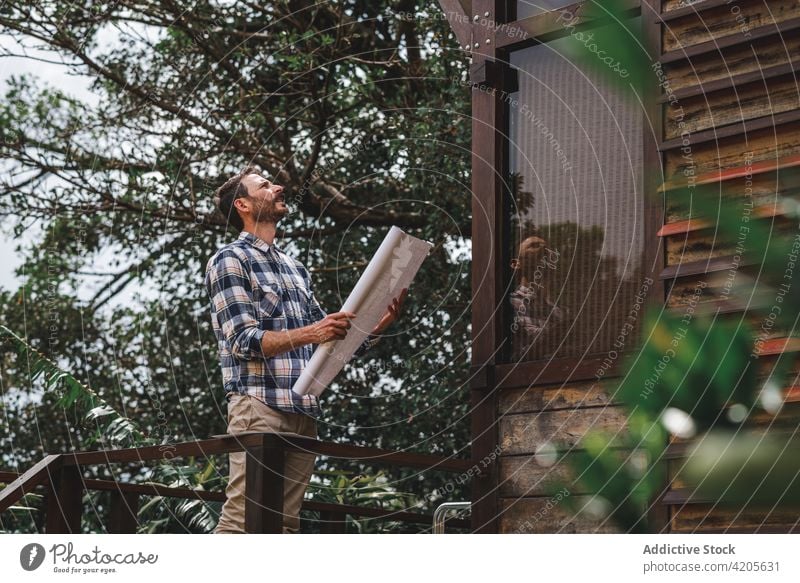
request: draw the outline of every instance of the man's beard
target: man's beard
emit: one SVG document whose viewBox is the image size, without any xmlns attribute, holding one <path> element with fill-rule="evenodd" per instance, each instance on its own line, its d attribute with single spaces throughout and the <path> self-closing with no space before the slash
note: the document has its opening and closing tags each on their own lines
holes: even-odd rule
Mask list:
<svg viewBox="0 0 800 583">
<path fill-rule="evenodd" d="M 281 204 L 278 204 L 274 201 L 263 201 L 254 215 L 255 221 L 258 223 L 276 223 L 289 214 L 289 210 L 285 203 Z"/>
</svg>

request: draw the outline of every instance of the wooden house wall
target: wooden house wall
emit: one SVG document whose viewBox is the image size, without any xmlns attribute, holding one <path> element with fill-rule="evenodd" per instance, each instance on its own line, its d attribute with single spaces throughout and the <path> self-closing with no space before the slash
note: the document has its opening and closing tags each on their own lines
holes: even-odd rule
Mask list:
<svg viewBox="0 0 800 583">
<path fill-rule="evenodd" d="M 800 166 L 800 101 L 794 60 L 800 53 L 800 0 L 704 0 L 691 3 L 684 0 L 656 0 L 643 4 L 642 16 L 656 25 L 658 59 L 666 81 L 653 107 L 658 135 L 658 156 L 667 182 L 661 190 L 664 204 L 660 232 L 648 245 L 663 246 L 663 271 L 657 276 L 664 285 L 666 306 L 675 311 L 685 310 L 689 304 L 723 310 L 726 317 L 747 319 L 758 327 L 759 322 L 725 287 L 731 268 L 749 269 L 734 260 L 736 250 L 715 240 L 713 228 L 699 219 L 687 217 L 675 201 L 680 189 L 688 184 L 721 186 L 730 204 L 752 203 L 759 220 L 771 221 L 777 230 L 798 228 L 781 217 L 780 199 L 797 195 L 798 182 L 787 179 L 789 168 Z M 580 375 L 566 375 L 580 380 L 500 390 L 496 399 L 496 437 L 497 449 L 496 502 L 499 532 L 608 532 L 614 528 L 602 519 L 573 518 L 565 511 L 564 496 L 580 497 L 587 494 L 576 485 L 567 493 L 552 490 L 554 479 L 571 481 L 565 467 L 550 464 L 539 448 L 547 442 L 578 444 L 589 428 L 624 431 L 625 415 L 608 397 L 608 386 L 592 379 L 589 368 Z M 664 531 L 687 532 L 742 531 L 791 531 L 798 517 L 780 509 L 748 509 L 742 512 L 687 501 L 680 483 L 673 483 L 656 510 Z M 763 414 L 752 422 L 770 431 L 794 431 L 799 417 L 795 404 L 800 388 L 786 387 L 787 405 L 777 419 Z M 761 348 L 761 366 L 767 367 L 778 354 L 798 350 L 797 344 L 785 340 L 785 331 L 772 330 Z M 669 461 L 670 472 L 680 465 L 679 455 Z"/>
<path fill-rule="evenodd" d="M 502 533 L 615 532 L 614 525 L 599 518 L 593 519 L 584 515 L 576 517 L 567 509 L 568 502 L 585 503 L 588 499 L 584 490 L 575 482 L 566 462 L 553 464 L 547 451 L 538 449 L 545 444 L 557 443 L 563 446 L 576 446 L 589 429 L 612 432 L 624 430 L 625 414 L 621 407 L 612 403 L 602 383 L 585 381 L 555 385 L 503 390 L 498 397 L 498 446 L 500 453 L 498 466 L 499 528 Z"/>
<path fill-rule="evenodd" d="M 681 313 L 697 297 L 700 309 L 722 309 L 722 317 L 746 321 L 760 331 L 763 317 L 746 312 L 747 304 L 730 292 L 733 278 L 741 278 L 753 268 L 739 259 L 735 245 L 719 243 L 709 223 L 686 216 L 678 203 L 682 186 L 717 188 L 726 204 L 751 211 L 758 220 L 770 223 L 775 231 L 796 232 L 797 225 L 781 216 L 782 201 L 797 196 L 798 181 L 792 178 L 791 168 L 800 164 L 800 95 L 797 84 L 795 60 L 800 39 L 800 0 L 736 0 L 732 2 L 701 1 L 689 6 L 679 0 L 666 0 L 663 5 L 661 62 L 666 81 L 661 99 L 663 160 L 667 181 L 664 191 L 667 219 L 660 233 L 665 245 L 663 278 L 668 287 L 667 306 Z M 796 529 L 796 511 L 774 508 L 731 509 L 712 505 L 688 503 L 683 493 L 686 485 L 673 480 L 670 492 L 663 498 L 669 509 L 669 530 L 677 532 L 752 531 L 788 532 Z M 776 418 L 763 412 L 748 422 L 755 431 L 794 432 L 798 423 L 797 389 L 788 385 L 785 389 L 786 405 Z M 759 367 L 766 372 L 780 353 L 797 351 L 797 342 L 787 342 L 786 330 L 768 329 L 760 348 Z M 678 457 L 668 462 L 672 478 L 683 461 Z"/>
</svg>

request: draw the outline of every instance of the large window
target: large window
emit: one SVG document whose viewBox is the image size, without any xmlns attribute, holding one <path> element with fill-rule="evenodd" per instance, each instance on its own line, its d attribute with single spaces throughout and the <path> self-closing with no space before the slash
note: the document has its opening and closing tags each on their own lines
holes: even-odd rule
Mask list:
<svg viewBox="0 0 800 583">
<path fill-rule="evenodd" d="M 643 109 L 639 102 L 612 84 L 606 64 L 598 60 L 597 66 L 575 64 L 569 56 L 568 36 L 558 40 L 515 51 L 510 56 L 510 65 L 518 70 L 518 90 L 504 97 L 509 109 L 508 145 L 509 187 L 511 194 L 511 248 L 507 255 L 512 274 L 507 305 L 514 362 L 605 353 L 618 347 L 620 334 L 632 341 L 632 318 L 639 315 L 635 305 L 641 302 L 643 221 L 642 166 Z"/>
</svg>

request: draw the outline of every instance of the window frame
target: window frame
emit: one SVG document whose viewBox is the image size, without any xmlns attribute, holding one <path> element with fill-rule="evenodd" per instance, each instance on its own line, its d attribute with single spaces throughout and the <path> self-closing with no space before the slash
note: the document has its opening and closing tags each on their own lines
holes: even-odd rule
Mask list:
<svg viewBox="0 0 800 583">
<path fill-rule="evenodd" d="M 594 380 L 606 356 L 596 354 L 539 360 L 510 362 L 511 343 L 509 311 L 506 307 L 510 280 L 511 236 L 511 202 L 506 181 L 509 168 L 508 135 L 509 112 L 507 102 L 495 101 L 495 126 L 485 117 L 473 126 L 473 172 L 480 171 L 475 168 L 475 157 L 481 154 L 477 145 L 482 142 L 495 151 L 499 171 L 493 181 L 495 192 L 483 191 L 483 197 L 473 183 L 473 198 L 480 197 L 479 206 L 495 220 L 496 236 L 492 239 L 497 251 L 489 254 L 498 259 L 490 266 L 479 260 L 473 264 L 473 306 L 496 306 L 490 314 L 480 309 L 477 318 L 473 316 L 473 340 L 489 331 L 492 338 L 491 347 L 477 343 L 478 350 L 473 352 L 473 375 L 479 377 L 478 383 L 490 379 L 494 389 L 513 389 Z M 663 223 L 664 204 L 657 191 L 664 178 L 660 172 L 643 172 L 642 185 L 643 204 L 642 209 L 643 231 L 642 276 L 654 280 L 647 293 L 646 304 L 663 306 L 666 285 L 660 276 L 664 265 L 664 246 L 657 234 Z M 568 32 L 557 20 L 557 15 L 567 10 L 579 16 L 584 2 L 577 2 L 559 10 L 539 14 L 520 20 L 506 20 L 506 26 L 497 28 L 494 48 L 489 52 L 501 69 L 506 67 L 511 53 L 538 44 L 544 44 L 566 36 Z M 654 83 L 644 88 L 645 116 L 642 159 L 643 168 L 663 168 L 657 137 L 664 134 L 658 106 L 659 87 Z M 628 0 L 627 17 L 641 17 L 642 39 L 651 55 L 658 55 L 661 44 L 661 29 L 656 18 L 651 17 L 661 8 L 659 0 Z M 498 93 L 513 89 L 513 79 L 506 71 L 490 79 Z M 635 349 L 628 348 L 616 361 L 617 366 L 606 372 L 605 378 L 613 378 L 620 375 L 620 366 Z M 516 0 L 505 0 L 502 11 L 513 16 Z M 591 29 L 591 23 L 581 23 L 574 30 Z M 473 89 L 473 107 L 477 96 Z M 477 208 L 473 202 L 473 218 Z M 642 6 L 648 7 L 642 15 Z"/>
</svg>

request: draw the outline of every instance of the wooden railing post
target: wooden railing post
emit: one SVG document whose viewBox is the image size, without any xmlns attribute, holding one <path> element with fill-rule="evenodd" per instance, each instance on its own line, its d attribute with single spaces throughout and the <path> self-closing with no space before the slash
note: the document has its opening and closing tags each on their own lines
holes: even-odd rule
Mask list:
<svg viewBox="0 0 800 583">
<path fill-rule="evenodd" d="M 75 465 L 64 465 L 52 472 L 48 490 L 45 532 L 49 534 L 55 533 L 64 534 L 79 534 L 81 530 L 82 501 L 83 483 L 80 467 Z"/>
<path fill-rule="evenodd" d="M 245 532 L 250 533 L 270 533 L 275 534 L 283 532 L 285 451 L 280 438 L 274 434 L 264 433 L 261 437 L 260 443 L 254 446 L 245 446 L 246 460 L 245 515 Z"/>
<path fill-rule="evenodd" d="M 139 493 L 127 492 L 117 490 L 111 492 L 110 512 L 109 521 L 108 532 L 114 534 L 135 534 L 138 527 L 138 522 L 137 517 L 139 502 Z"/>
</svg>

